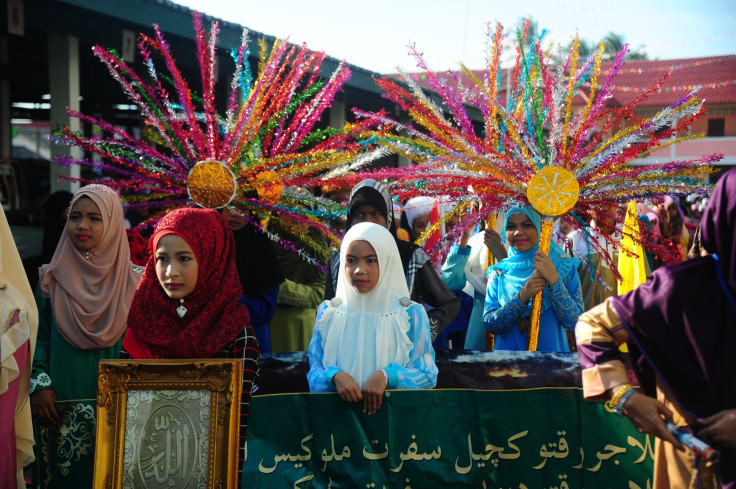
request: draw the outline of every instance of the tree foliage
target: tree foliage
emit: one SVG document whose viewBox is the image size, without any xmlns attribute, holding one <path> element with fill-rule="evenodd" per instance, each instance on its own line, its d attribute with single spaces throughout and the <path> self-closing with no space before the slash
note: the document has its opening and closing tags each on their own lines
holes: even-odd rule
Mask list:
<svg viewBox="0 0 736 489">
<path fill-rule="evenodd" d="M 625 37 L 621 34 L 611 31 L 600 41 L 605 43 L 604 54 L 604 59 L 613 59 L 616 53 L 620 51 L 626 43 Z M 523 45 L 526 50 L 532 41 L 540 36 L 544 37 L 545 29 L 541 28 L 537 21 L 530 17 L 528 17 L 529 23 Z M 580 44 L 579 51 L 580 55 L 584 57 L 594 54 L 598 46 L 598 42 L 589 40 L 584 38 L 579 39 Z M 625 60 L 646 60 L 648 57 L 644 45 L 639 45 L 635 50 L 630 47 L 630 51 L 625 56 Z M 527 18 L 520 18 L 516 24 L 515 29 L 522 30 Z M 569 49 L 571 45 L 571 41 L 566 48 Z"/>
</svg>

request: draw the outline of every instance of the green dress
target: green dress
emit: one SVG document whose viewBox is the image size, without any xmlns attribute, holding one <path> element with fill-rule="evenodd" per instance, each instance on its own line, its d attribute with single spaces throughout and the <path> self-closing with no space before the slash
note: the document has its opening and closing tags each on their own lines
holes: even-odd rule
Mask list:
<svg viewBox="0 0 736 489">
<path fill-rule="evenodd" d="M 94 458 L 95 424 L 98 363 L 100 359 L 118 359 L 121 348 L 121 338 L 111 347 L 99 350 L 81 350 L 72 346 L 60 335 L 52 312 L 50 300 L 42 297 L 39 284 L 34 294 L 39 313 L 39 326 L 35 354 L 33 360 L 31 380 L 31 394 L 46 388 L 53 388 L 57 398 L 56 408 L 61 420 L 57 425 L 49 425 L 35 420 L 37 474 L 41 488 L 92 488 Z"/>
</svg>

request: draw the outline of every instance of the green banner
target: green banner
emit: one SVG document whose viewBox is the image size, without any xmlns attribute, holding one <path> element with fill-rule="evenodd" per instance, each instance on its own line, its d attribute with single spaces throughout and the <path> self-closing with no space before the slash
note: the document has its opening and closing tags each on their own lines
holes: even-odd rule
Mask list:
<svg viewBox="0 0 736 489">
<path fill-rule="evenodd" d="M 362 412 L 362 405 L 345 403 L 335 394 L 282 394 L 253 397 L 249 415 L 247 451 L 244 469 L 244 488 L 318 488 L 413 489 L 428 488 L 579 489 L 612 488 L 645 489 L 651 486 L 653 463 L 653 439 L 638 432 L 627 420 L 607 411 L 603 403 L 586 402 L 578 388 L 541 388 L 515 391 L 441 390 L 388 391 L 380 411 L 370 417 Z"/>
</svg>

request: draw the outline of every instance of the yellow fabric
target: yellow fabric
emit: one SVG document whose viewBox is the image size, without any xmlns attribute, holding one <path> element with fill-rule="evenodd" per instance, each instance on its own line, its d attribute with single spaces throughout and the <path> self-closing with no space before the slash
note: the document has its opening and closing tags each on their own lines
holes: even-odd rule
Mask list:
<svg viewBox="0 0 736 489">
<path fill-rule="evenodd" d="M 695 458 L 692 451 L 686 448 L 684 452 L 677 450 L 673 445 L 655 437 L 654 469 L 652 489 L 689 489 L 696 487 L 703 489 L 721 489 L 721 485 L 717 480 L 714 464 L 701 460 L 698 466 L 695 465 Z M 676 402 L 672 401 L 661 379 L 657 376 L 657 399 L 673 412 L 673 421 L 676 426 L 686 426 L 692 422 Z M 693 485 L 697 470 L 700 485 Z"/>
<path fill-rule="evenodd" d="M 622 295 L 635 289 L 641 284 L 646 282 L 646 256 L 643 248 L 640 242 L 635 242 L 631 235 L 636 236 L 640 239 L 640 233 L 638 215 L 635 201 L 630 201 L 628 205 L 624 226 L 624 233 L 620 245 L 621 249 L 618 259 L 618 268 L 622 278 L 618 283 L 618 295 Z"/>
<path fill-rule="evenodd" d="M 20 376 L 22 381 L 16 405 L 15 426 L 17 459 L 19 482 L 22 481 L 22 468 L 34 460 L 33 449 L 34 441 L 30 405 L 29 390 L 30 370 L 35 347 L 38 324 L 38 313 L 30 286 L 12 236 L 4 211 L 0 207 L 0 295 L 3 326 L 1 333 L 2 366 L 0 370 L 0 394 L 6 391 L 9 383 Z M 20 371 L 14 357 L 15 352 L 24 345 L 28 340 L 30 348 L 24 371 Z M 19 321 L 9 328 L 9 318 L 16 310 L 20 311 Z"/>
<path fill-rule="evenodd" d="M 410 239 L 408 231 L 402 228 L 397 228 L 396 231 L 397 238 L 404 241 L 410 242 Z"/>
<path fill-rule="evenodd" d="M 680 245 L 682 250 L 682 254 L 681 258 L 683 262 L 688 259 L 687 253 L 689 248 L 690 234 L 687 228 L 683 222 L 682 231 L 680 237 Z"/>
</svg>

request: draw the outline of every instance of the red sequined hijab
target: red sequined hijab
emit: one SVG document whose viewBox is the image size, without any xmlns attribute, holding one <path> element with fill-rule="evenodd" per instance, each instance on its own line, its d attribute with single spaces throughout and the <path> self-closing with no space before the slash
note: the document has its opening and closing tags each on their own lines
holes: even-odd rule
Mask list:
<svg viewBox="0 0 736 489">
<path fill-rule="evenodd" d="M 133 358 L 209 358 L 233 341 L 249 322 L 248 309 L 237 301 L 243 293 L 235 264 L 235 248 L 232 233 L 221 215 L 216 210 L 196 208 L 180 208 L 166 215 L 157 225 L 151 240 L 151 257 L 148 261 L 133 301 L 128 319 L 128 329 L 123 341 L 123 346 Z M 157 279 L 155 267 L 156 261 L 154 247 L 161 237 L 170 233 L 174 233 L 184 238 L 193 250 L 197 260 L 199 272 L 195 289 L 185 299 L 186 314 L 182 318 L 175 312 L 180 302 L 167 296 Z"/>
</svg>

